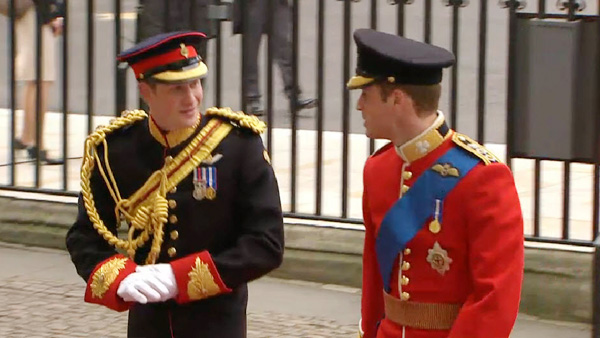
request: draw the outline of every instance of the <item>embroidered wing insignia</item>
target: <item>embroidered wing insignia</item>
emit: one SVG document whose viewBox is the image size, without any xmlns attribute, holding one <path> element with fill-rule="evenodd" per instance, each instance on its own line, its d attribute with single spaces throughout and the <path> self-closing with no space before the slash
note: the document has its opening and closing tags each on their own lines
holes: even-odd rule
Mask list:
<svg viewBox="0 0 600 338">
<path fill-rule="evenodd" d="M 432 170 L 438 173 L 443 177 L 451 176 L 454 177 L 458 177 L 461 175 L 460 174 L 457 168 L 453 167 L 452 165 L 448 163 L 444 164 L 438 164 L 440 163 L 436 164 L 432 167 Z"/>
</svg>

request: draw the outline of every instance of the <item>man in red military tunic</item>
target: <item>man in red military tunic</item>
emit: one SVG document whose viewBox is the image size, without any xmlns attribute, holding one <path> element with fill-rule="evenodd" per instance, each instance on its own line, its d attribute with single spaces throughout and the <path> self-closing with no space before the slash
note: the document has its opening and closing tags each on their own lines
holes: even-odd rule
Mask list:
<svg viewBox="0 0 600 338">
<path fill-rule="evenodd" d="M 443 69 L 454 64 L 454 56 L 447 50 L 401 37 L 361 28 L 354 33 L 358 54 L 357 74 L 347 84 L 348 88 L 363 90 L 356 106 L 363 114 L 367 136 L 392 141 L 367 159 L 364 171 L 363 213 L 366 231 L 363 260 L 362 316 L 359 332 L 361 337 L 442 338 L 507 338 L 517 317 L 523 273 L 523 221 L 518 197 L 511 171 L 492 154 L 475 141 L 448 128 L 443 113 L 438 109 Z"/>
</svg>

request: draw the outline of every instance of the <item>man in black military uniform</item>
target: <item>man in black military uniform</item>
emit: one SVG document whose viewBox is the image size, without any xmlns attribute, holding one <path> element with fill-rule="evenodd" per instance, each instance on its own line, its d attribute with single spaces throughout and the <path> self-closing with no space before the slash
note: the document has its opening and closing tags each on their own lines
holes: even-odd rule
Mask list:
<svg viewBox="0 0 600 338">
<path fill-rule="evenodd" d="M 246 337 L 247 282 L 262 276 L 281 265 L 283 251 L 283 222 L 277 182 L 259 134 L 266 126 L 255 117 L 225 109 L 211 108 L 201 115 L 202 87 L 199 79 L 208 71 L 193 46 L 204 38 L 204 34 L 195 32 L 164 33 L 149 39 L 122 53 L 118 59 L 131 65 L 138 80 L 140 93 L 149 106 L 149 116 L 143 111 L 128 111 L 107 126 L 100 126 L 87 138 L 81 176 L 81 191 L 77 220 L 67 234 L 66 244 L 79 275 L 87 282 L 85 301 L 104 305 L 118 311 L 129 310 L 128 337 Z"/>
</svg>

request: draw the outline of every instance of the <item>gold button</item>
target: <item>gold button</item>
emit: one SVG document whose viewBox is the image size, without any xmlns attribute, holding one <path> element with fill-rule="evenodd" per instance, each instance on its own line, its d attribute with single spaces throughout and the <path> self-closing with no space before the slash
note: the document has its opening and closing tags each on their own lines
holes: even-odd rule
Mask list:
<svg viewBox="0 0 600 338">
<path fill-rule="evenodd" d="M 168 203 L 169 208 L 173 209 L 176 208 L 177 204 L 178 203 L 174 200 L 169 200 Z"/>
<path fill-rule="evenodd" d="M 406 248 L 404 251 L 404 255 L 410 255 L 412 251 L 411 250 L 410 248 Z"/>
<path fill-rule="evenodd" d="M 401 190 L 403 194 L 407 192 L 410 188 L 409 186 L 405 185 L 403 185 Z"/>
<path fill-rule="evenodd" d="M 170 235 L 171 239 L 173 240 L 177 240 L 179 236 L 178 231 L 175 230 L 171 232 Z"/>
<path fill-rule="evenodd" d="M 409 180 L 411 179 L 413 175 L 412 172 L 408 171 L 404 171 L 402 175 L 403 179 L 405 180 Z"/>
<path fill-rule="evenodd" d="M 172 247 L 168 249 L 168 254 L 170 257 L 174 257 L 177 253 L 176 249 L 173 247 Z"/>
<path fill-rule="evenodd" d="M 171 191 L 170 192 L 171 194 L 175 194 L 177 191 L 177 187 L 173 187 Z"/>
<path fill-rule="evenodd" d="M 166 156 L 164 160 L 166 165 L 167 164 L 168 164 L 173 161 L 173 157 L 171 156 L 167 156 L 167 158 Z"/>
<path fill-rule="evenodd" d="M 169 218 L 169 222 L 172 224 L 176 224 L 178 221 L 178 219 L 176 215 L 171 215 Z"/>
<path fill-rule="evenodd" d="M 402 270 L 405 271 L 409 270 L 410 268 L 410 263 L 406 261 L 405 260 L 402 264 Z"/>
<path fill-rule="evenodd" d="M 404 287 L 405 286 L 409 284 L 409 278 L 403 275 L 401 278 L 401 283 Z"/>
<path fill-rule="evenodd" d="M 410 294 L 407 292 L 402 292 L 401 295 L 401 300 L 404 301 L 408 301 L 410 298 Z"/>
</svg>

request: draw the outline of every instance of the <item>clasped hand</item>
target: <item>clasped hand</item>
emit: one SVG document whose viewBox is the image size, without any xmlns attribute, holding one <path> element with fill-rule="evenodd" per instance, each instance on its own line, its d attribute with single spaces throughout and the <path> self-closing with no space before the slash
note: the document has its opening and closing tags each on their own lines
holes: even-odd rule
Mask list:
<svg viewBox="0 0 600 338">
<path fill-rule="evenodd" d="M 122 299 L 128 302 L 137 302 L 143 304 L 150 302 L 163 302 L 175 297 L 178 293 L 178 289 L 175 277 L 172 268 L 169 264 L 154 264 L 156 265 L 137 266 L 136 272 L 132 273 L 125 278 L 121 282 L 118 288 L 117 293 Z"/>
</svg>

